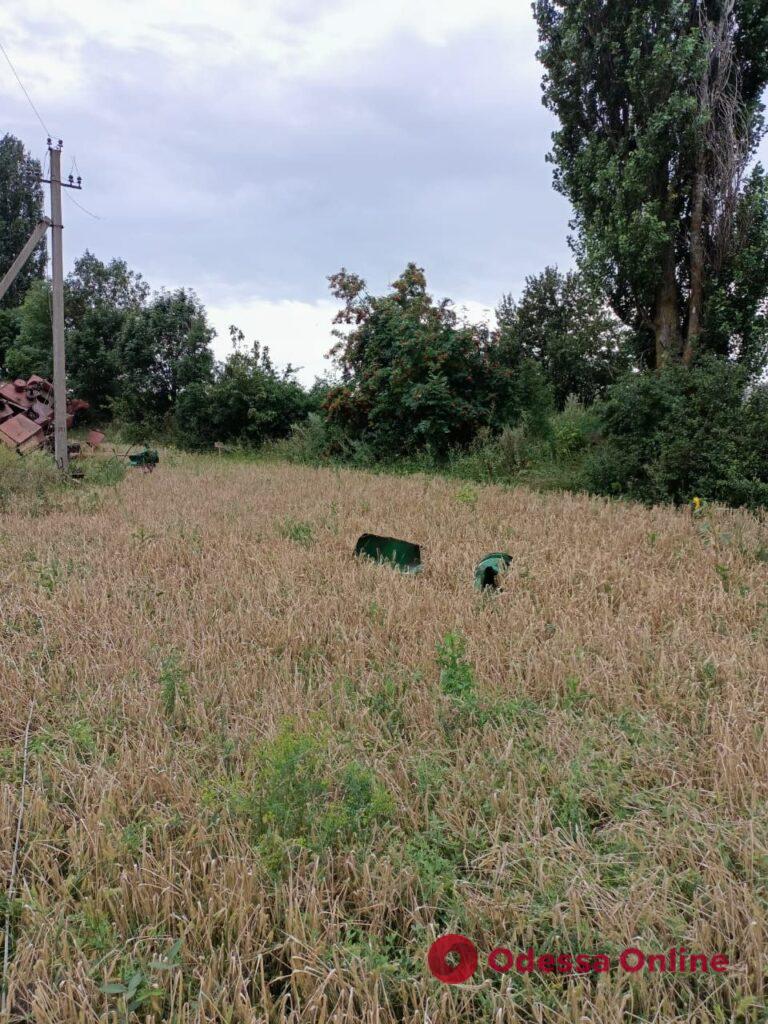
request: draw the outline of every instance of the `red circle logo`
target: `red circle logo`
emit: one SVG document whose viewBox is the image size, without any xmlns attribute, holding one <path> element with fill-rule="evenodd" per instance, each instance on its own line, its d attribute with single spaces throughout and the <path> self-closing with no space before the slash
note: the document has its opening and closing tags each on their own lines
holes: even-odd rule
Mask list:
<svg viewBox="0 0 768 1024">
<path fill-rule="evenodd" d="M 478 961 L 478 953 L 476 947 L 467 937 L 457 934 L 448 934 L 435 941 L 429 949 L 427 960 L 430 972 L 439 980 L 447 984 L 461 984 L 473 975 L 477 967 Z M 449 962 L 448 958 L 451 954 L 456 958 L 456 962 Z"/>
</svg>

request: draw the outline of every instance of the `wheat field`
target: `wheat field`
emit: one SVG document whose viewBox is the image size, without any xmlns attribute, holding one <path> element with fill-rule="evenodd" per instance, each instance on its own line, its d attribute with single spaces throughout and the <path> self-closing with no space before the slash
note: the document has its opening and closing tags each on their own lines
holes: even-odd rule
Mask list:
<svg viewBox="0 0 768 1024">
<path fill-rule="evenodd" d="M 0 910 L 7 939 L 3 1020 L 44 1024 L 138 1021 L 348 1024 L 483 1022 L 766 1021 L 768 793 L 768 542 L 764 522 L 739 512 L 649 509 L 577 496 L 478 487 L 426 476 L 399 477 L 167 453 L 154 475 L 131 474 L 113 490 L 76 495 L 50 514 L 1 516 Z M 541 952 L 604 953 L 613 960 L 626 947 L 662 952 L 674 946 L 729 959 L 726 973 L 497 974 L 486 957 L 497 946 Z M 427 951 L 437 936 L 466 934 L 481 952 L 478 971 L 461 986 L 441 983 L 427 969 Z M 389 534 L 421 544 L 424 572 L 414 577 L 351 556 L 362 532 Z M 482 594 L 472 588 L 473 565 L 492 550 L 513 556 L 501 593 Z"/>
</svg>

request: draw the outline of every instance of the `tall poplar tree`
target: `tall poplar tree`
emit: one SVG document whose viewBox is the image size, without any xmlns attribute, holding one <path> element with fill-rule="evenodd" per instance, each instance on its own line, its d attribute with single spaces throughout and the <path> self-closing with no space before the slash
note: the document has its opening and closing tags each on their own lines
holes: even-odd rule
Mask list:
<svg viewBox="0 0 768 1024">
<path fill-rule="evenodd" d="M 540 38 L 539 58 L 544 67 L 544 103 L 560 120 L 551 156 L 557 189 L 570 199 L 575 212 L 573 243 L 583 263 L 595 274 L 620 319 L 635 330 L 642 362 L 655 368 L 678 361 L 689 365 L 700 351 L 709 348 L 753 366 L 765 357 L 765 337 L 732 330 L 723 316 L 727 296 L 741 295 L 741 308 L 731 311 L 733 322 L 742 325 L 758 315 L 768 296 L 768 186 L 760 168 L 746 181 L 747 172 L 764 131 L 762 96 L 768 81 L 768 0 L 536 0 L 533 6 Z M 741 248 L 749 249 L 751 260 L 734 258 Z M 756 361 L 755 346 L 764 350 Z"/>
</svg>

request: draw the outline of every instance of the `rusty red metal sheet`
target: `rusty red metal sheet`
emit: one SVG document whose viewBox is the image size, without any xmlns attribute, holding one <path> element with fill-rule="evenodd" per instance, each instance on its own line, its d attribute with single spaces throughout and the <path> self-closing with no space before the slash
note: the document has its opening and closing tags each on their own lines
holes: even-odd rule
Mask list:
<svg viewBox="0 0 768 1024">
<path fill-rule="evenodd" d="M 96 430 L 90 430 L 87 436 L 87 442 L 91 447 L 95 448 L 101 445 L 105 439 L 105 434 Z"/>
<path fill-rule="evenodd" d="M 26 380 L 21 379 L 0 383 L 0 441 L 22 453 L 42 446 L 46 436 L 52 429 L 54 417 L 53 402 L 53 387 L 50 381 L 37 375 L 32 375 Z M 67 425 L 72 426 L 77 414 L 90 408 L 88 402 L 77 398 L 67 401 Z"/>
<path fill-rule="evenodd" d="M 18 410 L 25 411 L 31 407 L 32 401 L 27 393 L 26 388 L 19 389 L 14 383 L 8 382 L 0 385 L 0 400 L 2 400 Z"/>
<path fill-rule="evenodd" d="M 44 439 L 43 428 L 23 414 L 20 413 L 0 424 L 0 438 L 6 445 L 22 452 L 29 451 L 41 446 Z"/>
</svg>

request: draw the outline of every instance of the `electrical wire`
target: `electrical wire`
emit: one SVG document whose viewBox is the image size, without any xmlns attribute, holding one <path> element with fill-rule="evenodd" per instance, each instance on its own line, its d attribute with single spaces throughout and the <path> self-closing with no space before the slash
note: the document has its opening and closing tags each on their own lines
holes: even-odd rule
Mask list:
<svg viewBox="0 0 768 1024">
<path fill-rule="evenodd" d="M 94 219 L 100 221 L 104 219 L 104 218 L 94 213 L 86 208 L 73 197 L 68 190 L 64 189 L 63 192 L 71 202 L 83 212 Z"/>
<path fill-rule="evenodd" d="M 7 52 L 0 41 L 0 48 L 9 66 L 25 96 L 29 104 L 45 132 L 47 137 L 52 137 L 50 132 L 30 96 L 15 68 Z"/>
</svg>

